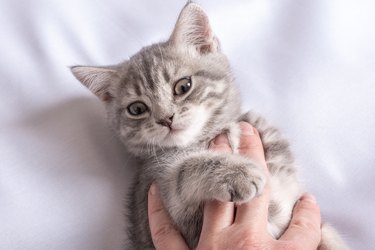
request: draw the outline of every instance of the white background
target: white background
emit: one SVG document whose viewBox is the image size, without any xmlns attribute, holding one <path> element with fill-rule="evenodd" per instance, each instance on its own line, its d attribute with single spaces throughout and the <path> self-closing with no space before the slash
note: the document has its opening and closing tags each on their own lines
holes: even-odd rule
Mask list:
<svg viewBox="0 0 375 250">
<path fill-rule="evenodd" d="M 64 0 L 0 0 L 0 249 L 121 249 L 124 236 L 124 197 L 133 172 L 129 159 L 123 152 L 123 147 L 107 127 L 103 107 L 99 101 L 73 78 L 67 66 L 78 64 L 100 65 L 117 63 L 127 58 L 146 45 L 167 39 L 185 1 L 159 0 L 148 1 L 124 0 L 91 1 L 87 0 L 68 1 Z M 263 114 L 270 122 L 279 127 L 290 141 L 300 167 L 300 175 L 306 189 L 317 196 L 324 219 L 332 223 L 344 236 L 353 249 L 375 249 L 374 181 L 375 153 L 375 2 L 370 0 L 304 0 L 236 0 L 205 1 L 200 1 L 210 17 L 212 25 L 232 63 L 244 102 L 244 110 L 253 109 Z"/>
</svg>

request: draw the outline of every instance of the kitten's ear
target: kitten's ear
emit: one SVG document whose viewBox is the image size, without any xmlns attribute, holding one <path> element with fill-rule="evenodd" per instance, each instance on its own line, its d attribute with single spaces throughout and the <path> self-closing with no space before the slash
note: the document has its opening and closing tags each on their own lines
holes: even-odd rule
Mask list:
<svg viewBox="0 0 375 250">
<path fill-rule="evenodd" d="M 208 17 L 203 10 L 198 4 L 189 1 L 182 10 L 179 16 L 173 32 L 171 36 L 170 41 L 175 47 L 182 46 L 193 46 L 200 54 L 204 54 L 212 52 L 215 52 L 219 50 L 219 42 L 215 36 L 210 26 Z"/>
<path fill-rule="evenodd" d="M 74 76 L 84 85 L 92 92 L 99 97 L 102 101 L 106 102 L 110 101 L 113 97 L 113 91 L 111 91 L 114 82 L 118 81 L 119 77 L 116 70 L 111 68 L 103 67 L 79 66 L 74 66 L 70 68 Z"/>
</svg>

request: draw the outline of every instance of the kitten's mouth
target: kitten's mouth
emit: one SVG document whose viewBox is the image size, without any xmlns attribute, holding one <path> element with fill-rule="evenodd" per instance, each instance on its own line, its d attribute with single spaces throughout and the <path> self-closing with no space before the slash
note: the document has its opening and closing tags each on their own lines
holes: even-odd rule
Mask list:
<svg viewBox="0 0 375 250">
<path fill-rule="evenodd" d="M 168 129 L 169 130 L 167 134 L 167 137 L 175 136 L 183 132 L 184 128 L 180 127 L 178 127 L 171 125 L 173 126 L 169 126 Z"/>
<path fill-rule="evenodd" d="M 169 134 L 172 135 L 177 134 L 183 131 L 183 129 L 179 128 L 171 128 L 173 127 L 169 128 Z"/>
<path fill-rule="evenodd" d="M 178 140 L 181 135 L 186 128 L 182 127 L 184 126 L 173 124 L 167 124 L 167 126 L 165 126 L 165 128 L 163 132 L 164 136 L 164 140 L 168 141 L 171 140 L 173 141 Z"/>
</svg>

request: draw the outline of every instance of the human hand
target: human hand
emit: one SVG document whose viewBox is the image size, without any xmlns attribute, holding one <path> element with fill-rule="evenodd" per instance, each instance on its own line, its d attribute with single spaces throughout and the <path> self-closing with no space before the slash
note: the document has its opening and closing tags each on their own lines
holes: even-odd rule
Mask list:
<svg viewBox="0 0 375 250">
<path fill-rule="evenodd" d="M 310 249 L 316 249 L 320 241 L 321 234 L 320 225 L 321 221 L 319 208 L 313 196 L 309 194 L 305 194 L 297 203 L 294 209 L 292 219 L 288 228 L 282 236 L 277 240 L 273 239 L 267 231 L 267 226 L 268 208 L 270 196 L 270 186 L 267 184 L 262 194 L 254 198 L 248 202 L 240 205 L 236 205 L 236 213 L 234 213 L 235 209 L 235 204 L 231 202 L 210 201 L 205 204 L 204 211 L 203 227 L 197 249 Z M 158 193 L 157 188 L 153 183 L 150 189 L 148 200 L 148 214 L 152 238 L 155 248 L 159 250 L 189 249 L 185 242 L 179 231 L 175 228 L 163 206 Z M 240 125 L 242 133 L 240 138 L 239 153 L 244 156 L 248 157 L 264 167 L 268 174 L 268 172 L 264 156 L 263 148 L 259 134 L 256 129 L 252 128 L 250 124 L 241 121 Z M 221 152 L 232 152 L 226 135 L 219 135 L 210 145 L 210 149 Z"/>
</svg>

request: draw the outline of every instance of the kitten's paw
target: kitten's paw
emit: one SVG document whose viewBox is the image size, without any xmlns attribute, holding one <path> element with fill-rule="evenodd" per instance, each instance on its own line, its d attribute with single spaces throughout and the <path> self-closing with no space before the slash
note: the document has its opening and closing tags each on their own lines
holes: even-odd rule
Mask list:
<svg viewBox="0 0 375 250">
<path fill-rule="evenodd" d="M 247 159 L 236 157 L 237 159 L 234 161 L 230 161 L 230 163 L 225 169 L 225 173 L 218 175 L 218 179 L 214 188 L 215 192 L 214 199 L 222 201 L 231 201 L 237 203 L 241 203 L 246 202 L 250 200 L 261 193 L 265 185 L 266 181 L 266 176 L 262 168 L 258 166 L 253 162 Z"/>
</svg>

